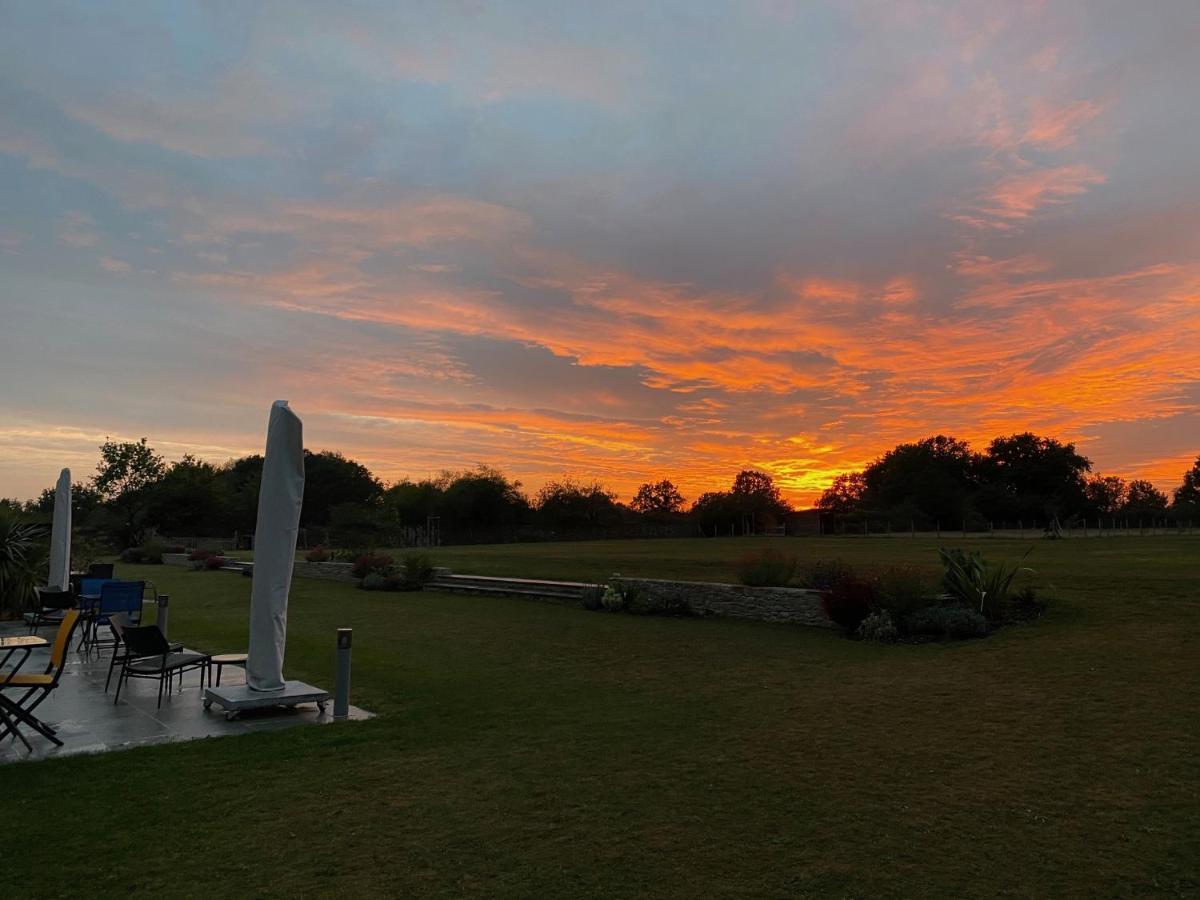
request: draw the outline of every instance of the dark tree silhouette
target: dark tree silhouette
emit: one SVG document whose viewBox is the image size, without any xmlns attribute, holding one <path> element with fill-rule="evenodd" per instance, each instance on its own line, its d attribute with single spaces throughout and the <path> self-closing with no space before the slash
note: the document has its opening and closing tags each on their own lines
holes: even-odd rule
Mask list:
<svg viewBox="0 0 1200 900">
<path fill-rule="evenodd" d="M 544 527 L 559 533 L 593 533 L 597 530 L 613 526 L 619 522 L 621 515 L 621 508 L 616 502 L 617 495 L 598 482 L 581 484 L 569 478 L 546 483 L 538 492 L 535 503 L 539 519 Z"/>
<path fill-rule="evenodd" d="M 972 511 L 971 497 L 978 483 L 978 458 L 970 449 L 967 443 L 948 436 L 939 435 L 911 444 L 901 444 L 867 467 L 863 474 L 862 504 L 868 510 L 881 512 L 897 519 L 918 518 L 950 524 L 963 521 Z"/>
<path fill-rule="evenodd" d="M 859 509 L 865 490 L 865 478 L 863 472 L 840 473 L 821 495 L 817 503 L 817 508 L 824 512 L 843 517 L 852 514 Z"/>
<path fill-rule="evenodd" d="M 1168 504 L 1168 499 L 1165 493 L 1155 488 L 1152 483 L 1147 480 L 1135 480 L 1129 483 L 1127 496 L 1120 512 L 1128 518 L 1155 518 L 1163 516 L 1166 512 Z"/>
<path fill-rule="evenodd" d="M 220 470 L 215 466 L 186 455 L 172 466 L 148 491 L 148 520 L 162 533 L 170 535 L 214 535 L 233 530 L 233 498 L 227 482 L 220 478 Z"/>
<path fill-rule="evenodd" d="M 1118 476 L 1097 476 L 1087 479 L 1084 489 L 1087 505 L 1086 513 L 1097 517 L 1115 515 L 1125 504 L 1129 489 L 1126 481 Z"/>
<path fill-rule="evenodd" d="M 106 441 L 100 448 L 101 458 L 91 485 L 103 499 L 106 507 L 113 515 L 112 534 L 122 546 L 131 546 L 139 543 L 146 527 L 146 516 L 149 504 L 148 488 L 162 477 L 166 468 L 165 460 L 147 445 L 147 437 L 137 442 L 122 442 Z"/>
<path fill-rule="evenodd" d="M 382 494 L 383 486 L 365 466 L 334 451 L 311 452 L 306 450 L 304 456 L 305 478 L 304 498 L 301 516 L 301 524 L 307 527 L 326 525 L 329 521 L 331 509 L 340 503 L 367 503 L 376 499 Z"/>
<path fill-rule="evenodd" d="M 1076 452 L 1074 445 L 1027 432 L 993 440 L 983 460 L 983 478 L 994 489 L 994 504 L 984 511 L 993 518 L 1021 518 L 1027 521 L 1037 518 L 1064 517 L 1083 510 L 1086 504 L 1085 478 L 1091 469 L 1091 461 Z"/>
<path fill-rule="evenodd" d="M 1200 516 L 1200 456 L 1198 456 L 1194 464 L 1184 475 L 1183 482 L 1173 493 L 1173 506 L 1177 515 Z"/>
<path fill-rule="evenodd" d="M 644 515 L 659 518 L 676 514 L 682 509 L 685 499 L 672 482 L 665 479 L 655 483 L 645 483 L 640 486 L 629 505 L 634 512 Z"/>
</svg>

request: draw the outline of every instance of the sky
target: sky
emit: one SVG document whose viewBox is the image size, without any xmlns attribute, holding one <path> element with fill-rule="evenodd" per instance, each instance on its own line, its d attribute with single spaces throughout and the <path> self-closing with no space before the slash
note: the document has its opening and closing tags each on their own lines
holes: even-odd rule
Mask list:
<svg viewBox="0 0 1200 900">
<path fill-rule="evenodd" d="M 270 402 L 287 398 L 304 420 L 307 447 L 342 450 L 388 481 L 491 463 L 535 489 L 549 478 L 599 479 L 627 500 L 640 482 L 671 477 L 689 498 L 727 485 L 744 466 L 770 471 L 793 502 L 808 506 L 839 471 L 860 468 L 897 443 L 946 432 L 982 450 L 993 436 L 1031 430 L 1075 442 L 1101 472 L 1176 486 L 1200 448 L 1200 6 L 1194 0 L 941 3 L 909 0 L 611 3 L 64 3 L 0 1 L 0 496 L 33 497 L 69 465 L 80 479 L 94 470 L 102 440 L 147 438 L 170 460 L 189 452 L 216 462 L 262 449 Z"/>
</svg>

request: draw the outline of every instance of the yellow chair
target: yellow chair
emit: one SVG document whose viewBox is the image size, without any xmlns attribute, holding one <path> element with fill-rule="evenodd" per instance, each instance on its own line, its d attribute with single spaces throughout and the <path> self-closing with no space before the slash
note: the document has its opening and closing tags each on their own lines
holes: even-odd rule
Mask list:
<svg viewBox="0 0 1200 900">
<path fill-rule="evenodd" d="M 66 663 L 68 649 L 75 629 L 79 625 L 80 613 L 79 609 L 70 609 L 65 612 L 56 634 L 49 663 L 43 673 L 27 674 L 12 671 L 6 676 L 0 673 L 0 712 L 5 714 L 0 719 L 4 725 L 4 730 L 0 734 L 0 740 L 12 733 L 29 747 L 28 743 L 17 729 L 19 723 L 25 723 L 59 747 L 63 744 L 55 735 L 55 730 L 31 714 L 58 685 Z M 15 689 L 25 692 L 15 700 L 5 696 L 2 692 Z"/>
</svg>

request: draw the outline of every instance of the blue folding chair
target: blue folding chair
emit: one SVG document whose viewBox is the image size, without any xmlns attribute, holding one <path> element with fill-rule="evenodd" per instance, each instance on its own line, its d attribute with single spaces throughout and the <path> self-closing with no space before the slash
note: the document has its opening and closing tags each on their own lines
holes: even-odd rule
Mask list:
<svg viewBox="0 0 1200 900">
<path fill-rule="evenodd" d="M 81 652 L 89 647 L 92 633 L 92 623 L 99 605 L 100 595 L 104 585 L 117 580 L 112 578 L 90 577 L 84 577 L 78 580 L 77 593 L 77 605 L 81 612 L 80 632 L 80 641 L 77 650 Z"/>
<path fill-rule="evenodd" d="M 123 615 L 130 624 L 140 624 L 146 583 L 142 581 L 127 581 L 105 580 L 99 586 L 99 599 L 91 606 L 87 630 L 85 631 L 83 647 L 88 648 L 97 644 L 100 627 L 109 624 L 111 616 Z M 114 653 L 116 651 L 119 638 L 114 634 Z M 84 585 L 90 580 L 84 579 Z"/>
</svg>

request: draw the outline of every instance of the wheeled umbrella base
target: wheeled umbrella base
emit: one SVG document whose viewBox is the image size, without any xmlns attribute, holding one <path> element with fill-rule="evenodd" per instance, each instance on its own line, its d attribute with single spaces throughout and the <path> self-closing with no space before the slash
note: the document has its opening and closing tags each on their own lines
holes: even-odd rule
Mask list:
<svg viewBox="0 0 1200 900">
<path fill-rule="evenodd" d="M 232 720 L 245 710 L 273 707 L 293 707 L 305 703 L 315 703 L 322 714 L 331 696 L 327 691 L 299 681 L 286 681 L 282 690 L 266 692 L 252 690 L 244 684 L 205 688 L 203 703 L 207 710 L 214 702 L 224 709 L 226 720 Z"/>
</svg>

